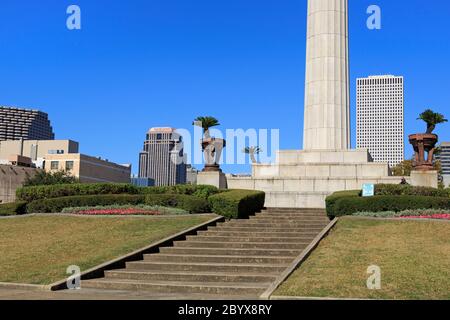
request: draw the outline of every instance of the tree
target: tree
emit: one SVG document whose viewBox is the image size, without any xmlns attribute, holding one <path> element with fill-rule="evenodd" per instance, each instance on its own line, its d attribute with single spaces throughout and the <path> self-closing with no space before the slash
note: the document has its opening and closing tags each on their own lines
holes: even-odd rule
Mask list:
<svg viewBox="0 0 450 320">
<path fill-rule="evenodd" d="M 258 154 L 263 151 L 262 150 L 259 146 L 253 146 L 249 147 L 245 147 L 242 151 L 243 152 L 250 155 L 250 156 L 252 163 L 256 163 L 257 162 L 255 156 L 255 154 Z"/>
<path fill-rule="evenodd" d="M 80 181 L 75 177 L 70 174 L 70 173 L 65 171 L 47 172 L 43 170 L 39 170 L 35 175 L 31 177 L 29 176 L 25 179 L 24 186 L 50 185 L 59 184 L 68 184 L 77 183 Z"/>
<path fill-rule="evenodd" d="M 405 160 L 400 163 L 392 168 L 392 174 L 395 176 L 410 176 L 413 166 L 413 161 L 411 160 Z"/>
<path fill-rule="evenodd" d="M 210 138 L 209 130 L 211 127 L 218 126 L 220 125 L 219 121 L 215 118 L 211 116 L 200 116 L 195 119 L 194 120 L 193 125 L 195 125 L 199 126 L 203 128 L 204 138 Z"/>
<path fill-rule="evenodd" d="M 436 113 L 430 109 L 428 109 L 419 115 L 418 121 L 419 120 L 423 120 L 427 125 L 427 129 L 426 134 L 431 134 L 434 130 L 435 129 L 437 124 L 443 123 L 448 121 L 442 114 L 438 113 Z"/>
</svg>

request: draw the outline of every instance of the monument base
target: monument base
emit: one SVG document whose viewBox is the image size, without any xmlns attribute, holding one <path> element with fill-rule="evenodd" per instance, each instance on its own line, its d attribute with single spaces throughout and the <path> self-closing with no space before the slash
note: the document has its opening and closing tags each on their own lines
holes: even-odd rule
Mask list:
<svg viewBox="0 0 450 320">
<path fill-rule="evenodd" d="M 202 171 L 204 172 L 199 172 L 197 176 L 197 184 L 200 185 L 211 185 L 216 187 L 220 189 L 226 189 L 227 187 L 227 180 L 225 174 L 220 171 Z"/>
<path fill-rule="evenodd" d="M 388 163 L 374 163 L 367 149 L 359 149 L 355 150 L 284 150 L 278 152 L 275 164 L 252 164 L 252 177 L 227 177 L 228 188 L 239 189 L 261 190 L 266 192 L 266 207 L 309 208 L 325 208 L 325 197 L 337 191 L 362 189 L 362 185 L 366 183 L 375 183 L 400 184 L 402 177 L 392 177 Z"/>
<path fill-rule="evenodd" d="M 430 171 L 426 171 L 414 170 L 411 173 L 411 185 L 416 186 L 420 186 L 437 188 L 438 186 L 438 172 L 434 170 Z"/>
</svg>

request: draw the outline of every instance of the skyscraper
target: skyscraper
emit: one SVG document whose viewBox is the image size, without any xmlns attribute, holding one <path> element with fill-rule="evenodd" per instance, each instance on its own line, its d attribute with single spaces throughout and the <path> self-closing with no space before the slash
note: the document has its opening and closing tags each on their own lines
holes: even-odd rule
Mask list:
<svg viewBox="0 0 450 320">
<path fill-rule="evenodd" d="M 443 183 L 447 188 L 450 184 L 450 142 L 442 142 L 440 145 L 441 150 L 440 154 L 436 155 L 435 159 L 440 161 L 441 162 L 442 170 Z"/>
<path fill-rule="evenodd" d="M 404 78 L 401 76 L 383 75 L 385 76 L 371 76 L 357 79 L 357 148 L 364 148 L 368 149 L 375 162 L 387 162 L 393 167 L 404 160 Z"/>
<path fill-rule="evenodd" d="M 54 134 L 47 114 L 41 111 L 9 107 L 0 106 L 0 141 L 11 140 L 17 140 L 21 139 L 26 140 L 54 140 Z"/>
<path fill-rule="evenodd" d="M 147 134 L 143 150 L 139 156 L 139 178 L 149 178 L 154 180 L 154 186 L 163 186 L 179 184 L 186 184 L 186 161 L 183 146 L 182 137 L 172 128 L 151 128 Z"/>
</svg>

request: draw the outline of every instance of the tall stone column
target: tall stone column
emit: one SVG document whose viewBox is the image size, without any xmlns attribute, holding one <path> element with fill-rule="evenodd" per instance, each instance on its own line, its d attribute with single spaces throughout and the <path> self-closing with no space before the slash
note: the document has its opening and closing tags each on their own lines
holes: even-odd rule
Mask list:
<svg viewBox="0 0 450 320">
<path fill-rule="evenodd" d="M 348 0 L 308 0 L 307 38 L 305 93 L 303 150 L 345 150 L 350 148 L 350 126 L 348 42 Z"/>
</svg>

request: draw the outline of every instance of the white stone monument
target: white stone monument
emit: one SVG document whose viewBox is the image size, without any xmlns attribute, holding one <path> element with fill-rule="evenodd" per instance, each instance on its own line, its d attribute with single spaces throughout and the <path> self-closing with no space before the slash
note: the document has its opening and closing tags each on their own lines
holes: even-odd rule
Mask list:
<svg viewBox="0 0 450 320">
<path fill-rule="evenodd" d="M 400 183 L 403 177 L 391 177 L 388 163 L 374 163 L 367 149 L 350 150 L 349 58 L 348 53 L 348 0 L 308 0 L 307 54 L 306 63 L 303 150 L 285 151 L 278 151 L 275 164 L 252 164 L 252 178 L 227 177 L 228 188 L 234 188 L 262 190 L 266 192 L 266 207 L 315 208 L 325 208 L 325 197 L 336 191 L 359 189 L 366 183 Z"/>
</svg>

